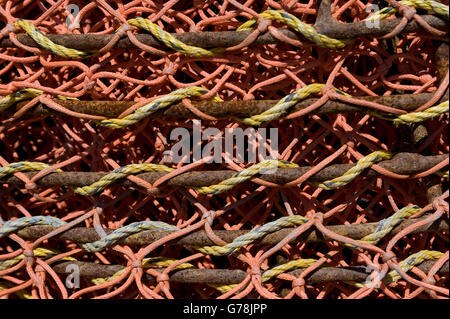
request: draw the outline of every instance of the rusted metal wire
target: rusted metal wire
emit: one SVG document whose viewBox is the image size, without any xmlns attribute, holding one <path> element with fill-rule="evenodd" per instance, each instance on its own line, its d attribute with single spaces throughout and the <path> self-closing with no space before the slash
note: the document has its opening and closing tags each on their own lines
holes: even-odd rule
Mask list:
<svg viewBox="0 0 450 319">
<path fill-rule="evenodd" d="M 326 227 L 333 232 L 354 239 L 360 239 L 372 233 L 376 230 L 378 223 L 366 223 L 364 224 L 333 225 Z M 50 239 L 52 240 L 64 241 L 66 240 L 82 244 L 96 241 L 101 238 L 95 229 L 82 227 L 75 227 Z M 148 245 L 172 233 L 171 231 L 144 231 L 127 237 L 118 243 L 128 245 Z M 195 246 L 203 246 L 214 245 L 214 243 L 206 233 L 205 231 L 197 231 L 167 243 L 170 245 Z M 25 227 L 16 233 L 23 238 L 31 240 L 39 239 L 57 228 L 53 226 L 41 225 Z M 267 235 L 256 244 L 263 245 L 274 245 L 290 234 L 294 230 L 291 228 L 286 228 Z M 331 239 L 312 228 L 310 231 L 299 237 L 293 240 L 293 242 L 317 242 L 330 240 Z M 416 233 L 438 231 L 448 231 L 449 227 L 447 220 L 442 219 L 434 223 L 418 228 L 412 232 Z M 226 242 L 231 242 L 238 237 L 249 232 L 249 230 L 215 230 L 214 234 Z M 395 235 L 407 227 L 415 223 L 426 219 L 426 217 L 421 218 L 405 220 L 394 228 L 389 234 Z M 105 231 L 108 234 L 115 230 L 106 228 Z"/>
<path fill-rule="evenodd" d="M 448 154 L 429 156 L 425 156 L 414 153 L 398 153 L 390 160 L 379 162 L 378 165 L 385 169 L 398 174 L 413 174 L 428 170 L 449 157 Z M 172 178 L 162 185 L 167 186 L 201 187 L 216 184 L 234 175 L 236 171 L 228 170 L 216 170 L 214 171 L 195 171 L 183 173 Z M 49 187 L 64 186 L 77 187 L 89 185 L 100 179 L 108 173 L 106 172 L 57 172 L 44 176 L 35 182 L 38 185 Z M 294 180 L 306 174 L 313 167 L 299 167 L 297 168 L 279 168 L 275 171 L 259 176 L 263 180 L 282 185 Z M 308 181 L 313 182 L 320 182 L 339 177 L 356 164 L 334 164 L 323 169 L 309 178 Z M 149 183 L 153 183 L 166 174 L 161 172 L 149 172 L 135 175 Z M 24 182 L 16 176 L 11 176 L 0 179 L 0 183 L 13 185 L 21 187 L 24 186 Z M 113 183 L 127 188 L 136 184 L 126 179 Z M 370 169 L 360 175 L 369 177 L 377 175 L 376 171 Z M 24 174 L 29 178 L 35 176 L 38 172 L 25 172 Z"/>
<path fill-rule="evenodd" d="M 398 25 L 401 19 L 380 20 L 380 28 L 371 28 L 367 26 L 365 22 L 360 22 L 344 24 L 337 22 L 331 26 L 325 21 L 314 25 L 319 32 L 330 37 L 339 39 L 354 38 L 365 36 L 369 36 L 380 37 L 389 33 Z M 171 33 L 175 38 L 189 45 L 206 48 L 215 47 L 221 47 L 223 48 L 236 46 L 248 37 L 252 31 L 224 31 L 220 32 L 197 32 Z M 57 44 L 67 47 L 83 51 L 96 50 L 100 49 L 109 43 L 114 35 L 110 34 L 45 34 L 48 38 Z M 422 18 L 431 26 L 440 30 L 444 30 L 448 28 L 448 23 L 444 20 L 432 15 L 423 15 Z M 257 37 L 251 45 L 261 45 L 278 43 L 280 41 L 268 32 L 266 32 Z M 160 47 L 162 43 L 150 34 L 137 34 L 136 38 L 145 45 Z M 25 34 L 18 34 L 17 38 L 19 42 L 25 45 L 33 47 L 40 47 L 32 38 Z M 129 38 L 125 37 L 116 43 L 114 47 L 118 49 L 125 49 L 136 48 Z M 277 29 L 281 34 L 291 39 L 305 41 L 302 35 L 286 29 Z M 424 29 L 414 20 L 409 22 L 402 32 L 407 33 L 422 31 Z M 0 39 L 0 48 L 15 47 L 17 46 L 8 38 Z"/>
<path fill-rule="evenodd" d="M 237 284 L 243 281 L 248 274 L 244 271 L 240 270 L 226 269 L 182 269 L 172 271 L 169 277 L 169 282 L 183 283 L 187 284 L 192 283 L 223 284 L 221 285 L 232 284 Z M 324 267 L 319 269 L 306 277 L 307 284 L 314 284 L 333 281 L 352 281 L 361 282 L 365 280 L 369 274 L 365 267 L 355 266 L 351 267 Z M 71 269 L 69 266 L 75 265 L 79 267 L 80 276 L 88 278 L 105 278 L 113 275 L 125 267 L 118 265 L 105 265 L 91 262 L 71 261 L 56 264 L 52 267 L 55 272 L 61 274 L 71 274 L 67 269 Z M 426 261 L 416 267 L 427 274 L 435 262 L 433 261 Z M 449 263 L 448 261 L 439 269 L 438 274 L 447 274 L 449 270 Z M 156 278 L 147 273 L 146 276 L 149 284 L 156 284 Z M 287 273 L 297 277 L 305 270 L 303 269 L 298 269 Z M 165 269 L 154 269 L 162 273 Z"/>
<path fill-rule="evenodd" d="M 192 101 L 191 103 L 200 111 L 215 118 L 246 117 L 262 113 L 275 105 L 279 101 L 275 100 L 232 100 L 223 102 L 205 101 Z M 104 101 L 64 100 L 53 100 L 70 111 L 92 115 L 96 115 L 108 117 L 116 117 L 136 103 L 131 101 Z M 419 94 L 409 94 L 385 96 L 367 96 L 357 97 L 358 99 L 382 104 L 390 107 L 407 111 L 412 111 L 425 103 L 432 98 L 433 93 L 421 93 Z M 365 112 L 367 109 L 357 105 L 339 101 L 329 100 L 326 103 L 311 113 L 322 115 L 322 114 L 356 112 Z M 157 111 L 149 115 L 149 117 L 160 118 L 174 117 L 181 118 L 192 118 L 194 114 L 181 103 L 177 103 L 168 108 Z M 30 114 L 61 114 L 41 104 L 38 104 L 29 111 Z M 317 102 L 318 98 L 311 98 L 300 102 L 290 109 L 292 113 L 303 109 Z M 25 106 L 28 102 L 20 102 L 16 106 L 14 111 L 18 111 Z M 449 99 L 448 89 L 439 102 L 443 102 Z"/>
</svg>

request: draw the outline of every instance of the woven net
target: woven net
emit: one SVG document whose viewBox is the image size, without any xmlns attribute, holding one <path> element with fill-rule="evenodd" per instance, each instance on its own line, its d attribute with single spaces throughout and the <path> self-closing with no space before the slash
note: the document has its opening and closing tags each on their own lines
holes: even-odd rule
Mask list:
<svg viewBox="0 0 450 319">
<path fill-rule="evenodd" d="M 339 49 L 326 48 L 299 35 L 296 39 L 281 31 L 291 30 L 283 22 L 260 18 L 265 10 L 284 10 L 311 27 L 318 19 L 319 1 L 160 1 L 156 0 L 30 1 L 1 1 L 0 97 L 30 88 L 44 92 L 8 108 L 0 116 L 0 166 L 26 161 L 51 165 L 39 173 L 17 172 L 1 178 L 0 224 L 35 216 L 56 217 L 60 224 L 23 227 L 0 237 L 0 295 L 9 298 L 322 298 L 448 298 L 448 179 L 443 176 L 448 164 L 448 112 L 418 123 L 397 123 L 378 115 L 387 107 L 404 106 L 403 95 L 429 96 L 407 111 L 422 110 L 438 104 L 448 86 L 448 73 L 436 62 L 438 47 L 446 40 L 445 33 L 431 27 L 428 19 L 420 30 L 405 32 L 400 28 L 385 40 L 379 35 L 354 36 L 349 30 L 350 43 Z M 252 100 L 279 100 L 295 91 L 314 83 L 325 84 L 324 89 L 309 98 L 316 98 L 311 109 L 291 111 L 262 126 L 279 130 L 278 159 L 314 169 L 284 185 L 258 175 L 219 194 L 202 194 L 196 187 L 170 186 L 169 180 L 195 171 L 198 184 L 210 177 L 201 171 L 239 171 L 252 166 L 233 157 L 231 162 L 211 163 L 186 159 L 174 164 L 167 154 L 178 141 L 169 138 L 173 128 L 185 128 L 194 135 L 194 119 L 200 120 L 200 132 L 213 127 L 223 132 L 228 128 L 251 128 L 234 118 L 216 118 L 198 110 L 195 103 L 216 96 L 244 108 Z M 91 110 L 65 107 L 68 98 L 83 101 L 122 101 L 143 102 L 192 86 L 207 88 L 210 93 L 178 101 L 192 112 L 188 118 L 151 116 L 122 129 L 103 127 L 97 122 L 137 108 L 112 106 Z M 234 31 L 249 19 L 256 19 L 256 26 L 237 44 L 230 44 L 210 56 L 195 57 L 157 42 L 144 43 L 135 37 L 146 31 L 127 25 L 128 19 L 146 17 L 170 34 L 193 33 L 190 42 L 209 50 L 213 41 L 233 42 L 234 34 L 197 40 L 196 33 Z M 81 58 L 64 57 L 38 45 L 22 44 L 19 37 L 26 32 L 14 23 L 19 19 L 29 21 L 44 35 L 57 34 L 115 36 L 97 47 L 96 52 Z M 327 191 L 308 178 L 322 170 L 323 180 L 334 178 L 333 165 L 352 164 L 378 150 L 415 154 L 400 160 L 401 173 L 376 164 L 345 185 Z M 73 187 L 91 185 L 80 172 L 110 172 L 125 165 L 141 163 L 163 164 L 174 169 L 167 177 L 164 172 L 150 180 L 132 174 L 88 197 L 76 193 Z M 226 233 L 241 234 L 272 222 L 276 224 L 272 242 L 263 236 L 251 240 L 226 254 L 213 254 L 202 246 L 225 246 Z M 420 207 L 398 222 L 409 222 L 408 227 L 392 227 L 375 242 L 357 241 L 364 237 L 356 226 L 377 223 L 412 205 Z M 355 23 L 368 18 L 372 1 L 331 1 L 331 16 L 341 23 Z M 112 231 L 142 221 L 161 222 L 176 228 L 150 226 L 110 242 L 95 252 L 82 246 L 105 237 Z M 359 107 L 358 111 L 317 113 L 321 105 L 338 101 Z M 408 17 L 403 9 L 386 19 L 417 24 L 418 18 L 433 14 L 417 7 L 415 16 Z M 395 103 L 363 103 L 361 97 L 387 97 L 400 96 Z M 55 169 L 76 173 L 56 183 L 52 178 Z M 282 226 L 279 219 L 297 215 L 306 219 Z M 331 34 L 332 24 L 315 25 L 322 34 Z M 267 271 L 283 264 L 284 269 L 267 280 Z M 273 37 L 271 43 L 256 43 L 263 34 Z M 78 283 L 69 264 L 80 266 Z M 376 3 L 382 8 L 399 2 Z M 71 44 L 83 46 L 82 37 Z M 131 43 L 122 48 L 123 39 Z M 130 235 L 137 240 L 125 242 Z M 419 267 L 428 260 L 428 268 Z M 250 109 L 252 115 L 261 113 Z"/>
</svg>

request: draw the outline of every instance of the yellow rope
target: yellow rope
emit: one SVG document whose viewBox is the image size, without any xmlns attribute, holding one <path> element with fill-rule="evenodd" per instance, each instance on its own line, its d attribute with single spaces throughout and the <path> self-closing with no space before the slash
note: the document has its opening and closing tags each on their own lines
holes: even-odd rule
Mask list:
<svg viewBox="0 0 450 319">
<path fill-rule="evenodd" d="M 16 103 L 25 100 L 31 99 L 44 93 L 44 91 L 32 88 L 26 88 L 8 95 L 4 97 L 0 98 L 0 113 L 4 111 Z M 57 98 L 63 100 L 78 100 L 77 98 L 65 97 L 66 96 L 57 95 Z"/>
<path fill-rule="evenodd" d="M 297 32 L 301 33 L 304 37 L 322 47 L 333 49 L 339 49 L 344 47 L 354 40 L 340 39 L 334 39 L 319 33 L 311 26 L 301 21 L 293 15 L 282 10 L 267 10 L 260 14 L 262 18 L 270 20 L 275 20 L 283 23 L 287 25 Z M 237 31 L 250 30 L 256 27 L 257 23 L 256 19 L 251 19 L 245 23 L 238 28 Z"/>
<path fill-rule="evenodd" d="M 255 164 L 239 172 L 217 184 L 203 187 L 195 187 L 194 189 L 203 194 L 218 194 L 227 191 L 259 174 L 263 174 L 278 168 L 295 168 L 299 166 L 291 162 L 280 160 L 265 160 L 265 161 Z M 115 169 L 92 184 L 85 186 L 73 188 L 76 193 L 87 196 L 96 194 L 112 183 L 127 176 L 144 172 L 161 172 L 170 173 L 175 169 L 159 164 L 144 163 L 142 164 L 131 164 Z M 321 183 L 312 183 L 313 185 L 329 190 L 346 185 L 360 174 L 367 168 L 381 160 L 390 159 L 394 154 L 387 151 L 376 151 L 360 159 L 354 166 L 341 176 Z M 26 171 L 40 171 L 51 166 L 44 163 L 23 161 L 21 162 L 11 163 L 0 168 L 0 178 L 19 172 Z M 56 172 L 63 172 L 59 168 Z"/>
<path fill-rule="evenodd" d="M 259 227 L 253 229 L 249 232 L 234 239 L 233 242 L 227 244 L 223 246 L 212 246 L 194 247 L 198 250 L 203 253 L 210 255 L 220 256 L 225 255 L 229 255 L 233 253 L 243 247 L 259 240 L 268 234 L 279 230 L 285 228 L 289 227 L 293 227 L 301 225 L 307 222 L 309 219 L 299 215 L 288 216 L 282 217 L 272 222 L 267 223 Z"/>
<path fill-rule="evenodd" d="M 147 19 L 139 17 L 126 21 L 131 25 L 145 30 L 149 32 L 168 47 L 173 49 L 184 54 L 197 57 L 210 57 L 215 55 L 224 51 L 224 50 L 220 48 L 206 49 L 199 47 L 191 46 L 184 43 L 179 40 L 164 30 L 156 24 Z"/>
<path fill-rule="evenodd" d="M 308 97 L 313 94 L 320 93 L 325 84 L 310 84 L 286 96 L 277 102 L 274 106 L 260 114 L 254 115 L 250 117 L 242 119 L 236 119 L 248 125 L 258 126 L 262 124 L 278 118 L 282 116 L 288 109 L 296 104 L 300 101 Z M 336 89 L 334 90 L 342 95 L 351 96 L 346 93 Z"/>
<path fill-rule="evenodd" d="M 100 125 L 111 128 L 122 128 L 136 123 L 153 113 L 160 109 L 167 107 L 175 103 L 180 101 L 185 98 L 198 97 L 203 95 L 209 92 L 208 90 L 201 87 L 195 86 L 179 89 L 168 94 L 162 97 L 158 98 L 134 111 L 134 112 L 122 118 L 108 119 L 96 121 Z M 214 101 L 222 102 L 222 100 L 216 96 L 211 99 Z"/>
<path fill-rule="evenodd" d="M 399 267 L 405 272 L 407 272 L 415 266 L 421 264 L 423 261 L 437 259 L 441 258 L 444 254 L 442 252 L 436 251 L 427 250 L 423 250 L 411 255 L 404 260 L 399 263 Z M 395 270 L 390 271 L 383 280 L 384 283 L 387 284 L 397 281 L 402 278 L 400 274 Z"/>
<path fill-rule="evenodd" d="M 33 255 L 36 257 L 45 258 L 49 258 L 57 255 L 61 253 L 59 251 L 43 248 L 37 248 L 33 250 Z M 23 259 L 25 255 L 21 254 L 17 256 L 7 260 L 4 260 L 0 261 L 0 270 L 4 270 L 12 267 L 17 264 Z M 74 258 L 70 257 L 65 257 L 60 260 L 75 260 Z"/>
<path fill-rule="evenodd" d="M 164 165 L 147 163 L 141 164 L 131 164 L 115 169 L 111 172 L 104 176 L 96 182 L 88 186 L 78 187 L 73 190 L 80 195 L 93 195 L 101 191 L 106 187 L 115 181 L 127 177 L 127 176 L 144 172 L 163 172 L 168 173 L 175 170 Z"/>
<path fill-rule="evenodd" d="M 285 161 L 277 160 L 265 160 L 265 161 L 258 163 L 247 168 L 235 174 L 231 177 L 219 183 L 219 184 L 201 187 L 195 188 L 199 193 L 205 194 L 218 194 L 231 189 L 237 185 L 242 183 L 250 179 L 256 175 L 264 172 L 271 169 L 282 168 L 291 168 L 298 167 L 297 164 Z"/>
<path fill-rule="evenodd" d="M 321 183 L 316 184 L 312 184 L 316 186 L 327 190 L 331 190 L 345 185 L 349 183 L 359 175 L 366 169 L 374 164 L 384 160 L 392 159 L 393 153 L 386 151 L 382 150 L 380 151 L 376 151 L 360 159 L 354 166 L 341 176 L 335 178 Z"/>
<path fill-rule="evenodd" d="M 58 55 L 63 57 L 74 58 L 84 58 L 89 56 L 93 54 L 92 52 L 86 52 L 74 49 L 64 47 L 53 42 L 47 37 L 29 21 L 18 19 L 14 24 L 14 26 L 19 27 L 25 31 L 32 39 L 42 47 Z"/>
<path fill-rule="evenodd" d="M 449 8 L 448 6 L 433 0 L 402 0 L 398 3 L 408 6 L 420 9 L 426 10 L 449 19 Z M 386 7 L 381 10 L 376 12 L 365 20 L 368 21 L 372 21 L 385 19 L 390 16 L 398 12 L 398 9 L 393 7 Z"/>
<path fill-rule="evenodd" d="M 430 107 L 420 112 L 415 112 L 399 115 L 393 121 L 397 123 L 400 123 L 404 124 L 409 123 L 416 123 L 421 122 L 449 112 L 449 100 L 444 102 L 439 104 L 440 105 Z"/>
</svg>

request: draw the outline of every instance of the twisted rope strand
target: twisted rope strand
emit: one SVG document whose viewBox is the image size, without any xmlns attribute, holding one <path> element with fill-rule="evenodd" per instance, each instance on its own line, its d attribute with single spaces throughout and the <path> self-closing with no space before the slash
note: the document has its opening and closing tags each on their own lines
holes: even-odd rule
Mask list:
<svg viewBox="0 0 450 319">
<path fill-rule="evenodd" d="M 109 128 L 123 128 L 130 125 L 134 124 L 138 122 L 160 109 L 165 108 L 185 98 L 198 97 L 203 95 L 209 92 L 208 90 L 201 87 L 195 86 L 179 89 L 170 93 L 147 104 L 139 108 L 132 113 L 122 118 L 108 119 L 96 121 L 96 123 Z M 215 101 L 223 101 L 217 97 L 216 97 L 211 98 Z"/>
<path fill-rule="evenodd" d="M 265 160 L 265 161 L 258 163 L 247 168 L 235 174 L 231 177 L 223 181 L 218 184 L 196 188 L 195 189 L 199 192 L 203 194 L 219 194 L 233 188 L 237 185 L 242 183 L 250 179 L 258 174 L 262 174 L 266 173 L 270 170 L 273 170 L 279 168 L 291 168 L 298 167 L 298 165 L 287 161 L 277 160 Z"/>
<path fill-rule="evenodd" d="M 399 3 L 406 6 L 414 7 L 414 8 L 426 10 L 443 17 L 449 19 L 449 7 L 443 4 L 433 0 L 400 0 Z M 366 21 L 372 21 L 385 19 L 389 17 L 398 12 L 398 9 L 393 7 L 386 7 L 381 10 L 376 12 L 366 19 Z"/>
<path fill-rule="evenodd" d="M 86 52 L 78 50 L 65 47 L 57 44 L 52 41 L 47 37 L 38 29 L 30 22 L 22 19 L 18 19 L 14 24 L 14 26 L 19 27 L 25 31 L 32 39 L 42 47 L 60 56 L 70 58 L 74 58 L 78 59 L 85 58 L 93 54 L 92 52 Z"/>
<path fill-rule="evenodd" d="M 252 230 L 246 234 L 240 236 L 233 240 L 233 242 L 229 243 L 224 246 L 214 246 L 194 247 L 198 250 L 203 253 L 216 256 L 229 255 L 233 253 L 239 249 L 260 239 L 269 234 L 284 228 L 298 226 L 308 222 L 309 219 L 299 215 L 295 215 L 289 216 L 282 217 L 272 222 L 267 223 L 263 225 Z"/>
<path fill-rule="evenodd" d="M 188 45 L 177 39 L 156 24 L 147 19 L 140 17 L 135 18 L 127 21 L 130 25 L 143 29 L 149 32 L 160 41 L 168 47 L 184 54 L 196 57 L 210 57 L 215 55 L 224 51 L 224 50 L 220 48 L 206 49 L 194 46 Z"/>
<path fill-rule="evenodd" d="M 81 245 L 86 251 L 91 252 L 96 252 L 104 249 L 114 244 L 118 241 L 124 238 L 137 233 L 148 230 L 174 231 L 180 229 L 177 227 L 163 222 L 157 221 L 142 221 L 138 222 L 135 222 L 128 225 L 122 227 L 116 230 L 104 237 L 94 242 L 90 243 L 86 243 Z"/>
<path fill-rule="evenodd" d="M 394 154 L 390 152 L 382 150 L 380 151 L 376 151 L 360 159 L 356 164 L 345 173 L 341 176 L 315 185 L 326 190 L 331 190 L 346 185 L 353 180 L 365 170 L 374 164 L 379 162 L 383 160 L 391 159 Z"/>
</svg>

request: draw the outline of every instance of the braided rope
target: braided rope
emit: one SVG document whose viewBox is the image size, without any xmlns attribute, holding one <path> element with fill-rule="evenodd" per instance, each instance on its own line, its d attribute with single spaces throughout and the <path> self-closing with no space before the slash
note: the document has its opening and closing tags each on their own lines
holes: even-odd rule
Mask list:
<svg viewBox="0 0 450 319">
<path fill-rule="evenodd" d="M 136 123 L 147 117 L 158 110 L 165 108 L 185 98 L 198 97 L 209 92 L 208 90 L 197 86 L 193 86 L 174 91 L 143 106 L 123 118 L 114 118 L 102 120 L 93 120 L 98 124 L 109 128 L 120 129 Z M 314 94 L 320 93 L 325 84 L 314 83 L 306 86 L 288 95 L 281 99 L 271 108 L 259 114 L 246 118 L 233 118 L 238 121 L 253 126 L 259 126 L 270 121 L 277 119 L 284 115 L 289 109 L 300 101 Z M 376 117 L 402 124 L 417 123 L 424 121 L 449 112 L 449 101 L 444 101 L 438 105 L 430 107 L 422 111 L 398 115 L 384 114 L 377 111 L 366 110 L 367 113 Z M 43 91 L 31 88 L 27 88 L 0 98 L 0 112 L 4 111 L 14 104 L 23 100 L 31 99 L 44 93 Z M 79 99 L 57 95 L 57 98 L 63 100 L 77 100 Z M 215 96 L 211 99 L 216 102 L 224 102 L 219 97 Z M 352 96 L 340 90 L 334 89 L 338 93 L 350 97 Z"/>
<path fill-rule="evenodd" d="M 96 182 L 90 185 L 76 188 L 73 190 L 78 194 L 87 196 L 89 195 L 93 195 L 101 191 L 113 182 L 126 177 L 133 174 L 137 174 L 143 172 L 163 172 L 168 173 L 175 170 L 164 165 L 156 164 L 145 163 L 141 164 L 131 164 L 115 169 L 110 173 L 104 176 Z"/>
<path fill-rule="evenodd" d="M 178 260 L 164 257 L 152 257 L 150 258 L 144 258 L 142 261 L 142 267 L 145 268 L 167 267 Z M 104 284 L 111 281 L 119 277 L 126 270 L 126 266 L 124 268 L 118 271 L 114 274 L 110 276 L 102 278 L 95 278 L 90 281 L 96 285 Z M 176 270 L 195 268 L 193 264 L 187 263 L 183 263 L 175 267 Z"/>
<path fill-rule="evenodd" d="M 319 33 L 315 29 L 315 28 L 301 21 L 293 15 L 282 10 L 267 10 L 260 14 L 263 19 L 275 20 L 283 23 L 287 25 L 297 32 L 301 33 L 304 37 L 322 47 L 332 49 L 339 49 L 344 47 L 354 40 L 350 40 L 334 39 Z M 256 27 L 257 23 L 256 19 L 250 19 L 238 28 L 237 31 L 250 30 Z"/>
<path fill-rule="evenodd" d="M 347 39 L 334 39 L 320 33 L 313 27 L 301 21 L 293 15 L 282 10 L 266 10 L 259 15 L 263 18 L 278 21 L 285 24 L 303 35 L 304 37 L 322 47 L 333 49 L 340 49 L 353 42 L 353 40 Z M 225 51 L 221 48 L 206 49 L 188 45 L 177 39 L 156 24 L 147 19 L 141 17 L 137 17 L 126 21 L 131 25 L 147 31 L 169 48 L 188 55 L 198 57 L 210 57 Z M 65 47 L 55 43 L 46 36 L 30 22 L 19 18 L 13 25 L 19 27 L 25 31 L 32 39 L 42 47 L 59 56 L 78 59 L 85 58 L 95 53 Z M 430 11 L 438 15 L 449 18 L 449 8 L 443 4 L 432 0 L 400 0 L 401 4 Z M 386 7 L 370 16 L 367 20 L 379 20 L 387 18 L 398 11 L 395 7 Z M 237 31 L 251 30 L 257 26 L 257 19 L 250 19 L 239 27 Z"/>
<path fill-rule="evenodd" d="M 231 177 L 217 184 L 213 185 L 195 188 L 199 192 L 203 194 L 218 194 L 231 189 L 237 185 L 242 183 L 250 179 L 256 175 L 267 172 L 269 170 L 279 168 L 293 168 L 298 167 L 298 165 L 287 161 L 277 160 L 265 160 L 265 161 L 258 163 L 247 168 L 235 174 Z"/>
<path fill-rule="evenodd" d="M 322 188 L 326 190 L 330 190 L 346 185 L 354 179 L 359 175 L 366 169 L 374 164 L 379 162 L 383 160 L 392 159 L 393 153 L 386 151 L 382 150 L 380 151 L 376 151 L 362 158 L 351 168 L 345 173 L 341 176 L 335 178 L 318 184 L 312 184 L 318 187 Z"/>
<path fill-rule="evenodd" d="M 25 100 L 31 99 L 44 93 L 44 91 L 37 89 L 31 88 L 27 88 L 15 92 L 1 98 L 0 99 L 0 113 L 4 111 L 16 103 Z M 61 95 L 57 95 L 57 98 L 63 100 L 78 100 L 77 98 L 67 97 Z"/>
<path fill-rule="evenodd" d="M 373 233 L 368 235 L 364 237 L 359 240 L 361 242 L 368 243 L 374 245 L 378 243 L 381 239 L 391 232 L 392 229 L 404 220 L 408 218 L 421 210 L 421 207 L 415 206 L 410 206 L 402 208 L 395 213 L 389 217 L 380 221 L 379 222 L 376 229 Z"/>
<path fill-rule="evenodd" d="M 294 163 L 282 160 L 265 160 L 236 173 L 231 177 L 222 181 L 217 184 L 200 187 L 193 187 L 198 193 L 215 195 L 229 190 L 259 174 L 263 174 L 278 168 L 295 168 L 299 166 Z M 133 174 L 137 174 L 143 172 L 163 172 L 168 173 L 173 171 L 174 169 L 161 164 L 142 163 L 144 164 L 131 164 L 115 169 L 95 182 L 90 185 L 73 188 L 74 192 L 86 196 L 93 195 L 101 191 L 114 182 Z M 347 185 L 366 169 L 378 162 L 392 158 L 393 153 L 383 150 L 376 151 L 360 159 L 355 165 L 342 175 L 333 179 L 319 183 L 309 182 L 315 186 L 326 190 L 330 190 Z M 11 163 L 0 168 L 0 178 L 19 172 L 26 171 L 40 171 L 51 166 L 40 162 L 29 162 L 23 161 L 21 162 Z M 59 168 L 56 172 L 63 172 Z M 448 175 L 442 173 L 444 177 Z"/>
<path fill-rule="evenodd" d="M 90 243 L 86 243 L 81 245 L 86 251 L 91 252 L 96 252 L 104 249 L 114 244 L 118 241 L 131 235 L 144 231 L 148 230 L 171 231 L 175 231 L 180 229 L 175 226 L 162 222 L 158 221 L 141 221 L 139 222 L 135 222 L 115 230 L 111 233 L 104 237 L 94 242 Z"/>
<path fill-rule="evenodd" d="M 208 90 L 201 87 L 195 86 L 179 89 L 170 93 L 151 102 L 139 108 L 132 113 L 122 118 L 108 119 L 96 121 L 96 123 L 109 128 L 122 128 L 136 123 L 158 110 L 169 106 L 176 102 L 180 101 L 185 98 L 198 97 L 203 95 L 209 92 Z M 216 96 L 211 99 L 217 101 L 223 101 Z"/>
<path fill-rule="evenodd" d="M 278 275 L 298 268 L 306 268 L 310 266 L 316 262 L 318 260 L 314 259 L 295 259 L 297 260 L 292 260 L 282 264 L 276 266 L 266 271 L 262 274 L 262 282 L 265 282 Z"/>
<path fill-rule="evenodd" d="M 4 237 L 11 233 L 19 230 L 29 226 L 40 225 L 48 225 L 56 227 L 59 227 L 67 223 L 58 218 L 50 216 L 33 216 L 31 217 L 26 217 L 20 218 L 16 220 L 10 221 L 5 222 L 0 228 L 0 238 Z"/>
<path fill-rule="evenodd" d="M 170 258 L 162 257 L 152 257 L 150 258 L 144 258 L 141 264 L 143 268 L 150 268 L 167 267 L 174 263 L 178 261 L 178 260 Z M 103 284 L 111 281 L 119 277 L 126 270 L 126 266 L 112 275 L 107 277 L 101 278 L 95 278 L 90 281 L 96 285 Z M 213 284 L 208 284 L 208 286 L 212 287 L 223 293 L 224 293 L 232 289 L 237 285 L 233 284 L 229 285 Z M 197 268 L 190 263 L 183 263 L 176 266 L 174 270 L 188 269 Z"/>
<path fill-rule="evenodd" d="M 26 171 L 40 171 L 45 169 L 49 167 L 51 167 L 52 166 L 41 162 L 34 162 L 23 161 L 19 162 L 11 163 L 2 167 L 0 167 L 0 178 L 19 172 Z M 60 172 L 62 171 L 60 170 L 54 170 Z"/>
<path fill-rule="evenodd" d="M 52 41 L 47 37 L 38 29 L 30 22 L 22 19 L 18 19 L 14 24 L 14 26 L 19 27 L 25 31 L 32 39 L 42 47 L 58 55 L 63 57 L 80 59 L 92 55 L 92 52 L 86 52 L 78 50 L 65 47 L 57 44 Z"/>
<path fill-rule="evenodd" d="M 399 263 L 399 267 L 405 272 L 407 272 L 414 267 L 424 261 L 429 260 L 438 259 L 444 255 L 442 252 L 436 251 L 427 250 L 423 250 L 418 252 L 411 255 Z M 401 275 L 395 270 L 391 270 L 386 276 L 383 280 L 385 285 L 395 282 L 401 279 Z"/>
<path fill-rule="evenodd" d="M 433 0 L 400 0 L 399 3 L 403 5 L 425 10 L 429 11 L 435 14 L 440 15 L 448 19 L 449 19 L 449 7 L 443 4 Z M 381 10 L 376 12 L 365 20 L 371 21 L 385 19 L 388 17 L 398 12 L 398 9 L 393 7 L 386 7 Z"/>
<path fill-rule="evenodd" d="M 242 119 L 236 119 L 248 125 L 258 126 L 262 124 L 278 118 L 282 116 L 288 109 L 296 104 L 300 101 L 308 97 L 313 94 L 320 93 L 325 84 L 310 84 L 286 96 L 277 102 L 274 106 L 260 114 L 254 115 L 250 117 Z M 346 93 L 339 90 L 335 89 L 339 93 L 347 96 L 351 96 Z"/>
<path fill-rule="evenodd" d="M 289 216 L 282 217 L 272 222 L 267 223 L 261 226 L 251 230 L 251 231 L 234 239 L 233 242 L 229 243 L 224 246 L 214 246 L 194 247 L 198 250 L 203 253 L 216 256 L 229 255 L 233 253 L 242 247 L 257 241 L 265 236 L 270 233 L 272 233 L 284 228 L 292 227 L 301 225 L 307 222 L 309 220 L 303 216 L 297 215 Z"/>
<path fill-rule="evenodd" d="M 449 100 L 444 102 L 439 104 L 440 105 L 430 107 L 420 112 L 415 112 L 399 115 L 393 121 L 397 123 L 400 123 L 404 124 L 409 123 L 416 123 L 421 122 L 449 112 Z"/>
<path fill-rule="evenodd" d="M 224 51 L 223 49 L 219 48 L 206 49 L 199 47 L 188 45 L 177 39 L 156 24 L 147 19 L 140 17 L 135 18 L 127 21 L 130 25 L 143 29 L 149 32 L 160 41 L 168 47 L 184 54 L 197 57 L 210 57 L 215 55 Z"/>
<path fill-rule="evenodd" d="M 45 258 L 49 258 L 57 255 L 61 253 L 55 250 L 43 248 L 37 248 L 33 250 L 33 255 L 36 257 Z M 0 260 L 0 270 L 4 270 L 12 267 L 21 261 L 25 257 L 23 253 L 13 258 L 6 260 Z M 69 261 L 72 260 L 76 260 L 75 258 L 68 256 L 70 257 L 64 257 L 60 260 L 65 260 Z"/>
</svg>

